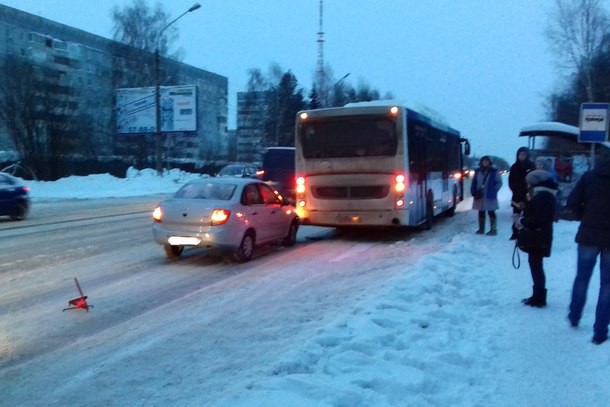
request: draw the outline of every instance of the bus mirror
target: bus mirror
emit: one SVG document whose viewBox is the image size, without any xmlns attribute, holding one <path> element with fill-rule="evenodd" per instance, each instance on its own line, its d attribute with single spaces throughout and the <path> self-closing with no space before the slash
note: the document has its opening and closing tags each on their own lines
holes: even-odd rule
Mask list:
<svg viewBox="0 0 610 407">
<path fill-rule="evenodd" d="M 466 156 L 470 155 L 470 145 L 468 140 L 465 140 L 464 147 L 464 153 Z"/>
</svg>

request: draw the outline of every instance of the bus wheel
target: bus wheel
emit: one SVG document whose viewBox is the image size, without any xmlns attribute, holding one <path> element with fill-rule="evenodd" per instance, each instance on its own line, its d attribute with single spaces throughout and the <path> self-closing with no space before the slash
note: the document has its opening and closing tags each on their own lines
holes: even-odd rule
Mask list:
<svg viewBox="0 0 610 407">
<path fill-rule="evenodd" d="M 426 206 L 426 218 L 424 226 L 425 229 L 428 230 L 432 229 L 433 221 L 434 218 L 433 207 L 432 203 L 429 201 Z"/>
<path fill-rule="evenodd" d="M 451 217 L 455 215 L 455 213 L 457 205 L 457 193 L 455 189 L 454 188 L 453 195 L 453 206 L 446 211 L 446 215 L 449 217 Z"/>
</svg>

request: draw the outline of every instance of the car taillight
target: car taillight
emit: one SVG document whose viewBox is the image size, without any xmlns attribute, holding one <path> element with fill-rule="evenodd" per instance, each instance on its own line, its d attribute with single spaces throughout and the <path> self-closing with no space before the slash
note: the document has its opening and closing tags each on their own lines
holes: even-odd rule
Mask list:
<svg viewBox="0 0 610 407">
<path fill-rule="evenodd" d="M 462 173 L 460 172 L 456 172 L 452 174 L 452 177 L 459 181 L 462 177 Z"/>
<path fill-rule="evenodd" d="M 213 225 L 220 225 L 225 224 L 228 220 L 231 212 L 229 210 L 221 209 L 215 209 L 212 214 L 211 219 L 212 226 Z"/>
<path fill-rule="evenodd" d="M 152 213 L 153 219 L 157 222 L 161 222 L 162 220 L 163 215 L 162 211 L 160 207 L 156 207 L 153 211 L 153 215 Z"/>
<path fill-rule="evenodd" d="M 23 191 L 28 192 L 30 191 L 30 187 L 26 186 L 24 186 L 22 187 Z"/>
</svg>

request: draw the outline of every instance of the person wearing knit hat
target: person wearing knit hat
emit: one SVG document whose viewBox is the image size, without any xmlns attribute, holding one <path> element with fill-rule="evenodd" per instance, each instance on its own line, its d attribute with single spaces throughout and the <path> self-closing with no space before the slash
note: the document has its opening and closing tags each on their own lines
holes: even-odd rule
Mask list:
<svg viewBox="0 0 610 407">
<path fill-rule="evenodd" d="M 479 227 L 475 234 L 484 234 L 486 215 L 485 211 L 489 214 L 491 228 L 485 235 L 493 236 L 497 235 L 497 218 L 495 212 L 499 207 L 497 195 L 502 185 L 502 181 L 501 176 L 498 171 L 492 164 L 490 157 L 486 155 L 481 157 L 478 168 L 473 176 L 471 186 L 471 194 L 473 197 L 473 205 L 472 209 L 478 211 L 478 221 Z"/>
<path fill-rule="evenodd" d="M 593 343 L 598 345 L 608 340 L 608 327 L 610 323 L 610 217 L 608 213 L 610 206 L 610 148 L 600 146 L 603 153 L 596 159 L 594 169 L 586 172 L 580 178 L 568 197 L 566 206 L 577 215 L 581 220 L 575 240 L 578 245 L 577 254 L 577 267 L 576 276 L 574 281 L 568 318 L 572 326 L 576 328 L 579 324 L 587 297 L 588 286 L 596 263 L 599 257 L 600 281 L 600 286 L 593 329 L 594 335 L 592 339 Z"/>
<path fill-rule="evenodd" d="M 528 173 L 525 179 L 527 183 L 528 184 L 532 186 L 532 187 L 537 186 L 546 181 L 552 178 L 551 174 L 548 171 L 544 170 L 537 169 Z"/>
<path fill-rule="evenodd" d="M 512 199 L 511 204 L 513 212 L 513 222 L 521 217 L 526 200 L 527 188 L 527 184 L 525 178 L 529 172 L 535 169 L 534 163 L 529 159 L 529 151 L 527 147 L 521 147 L 517 150 L 515 163 L 511 166 L 508 179 L 509 187 L 512 192 Z M 517 230 L 513 224 L 510 240 L 515 240 L 517 236 Z"/>
<path fill-rule="evenodd" d="M 523 304 L 534 307 L 545 307 L 547 302 L 546 279 L 543 266 L 543 257 L 550 257 L 553 234 L 553 224 L 555 220 L 557 185 L 548 171 L 542 170 L 533 170 L 526 175 L 525 179 L 529 188 L 528 197 L 523 212 L 523 216 L 515 222 L 515 226 L 519 231 L 516 244 L 524 251 L 528 252 L 528 260 L 533 284 L 531 297 L 522 300 Z M 527 247 L 522 240 L 529 235 Z"/>
</svg>

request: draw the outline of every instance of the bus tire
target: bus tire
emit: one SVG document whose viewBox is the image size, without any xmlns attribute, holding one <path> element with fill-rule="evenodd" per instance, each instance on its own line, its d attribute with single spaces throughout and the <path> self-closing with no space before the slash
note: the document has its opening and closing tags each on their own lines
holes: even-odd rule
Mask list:
<svg viewBox="0 0 610 407">
<path fill-rule="evenodd" d="M 424 225 L 425 230 L 431 230 L 432 228 L 434 217 L 433 207 L 432 202 L 433 201 L 429 200 L 426 205 L 426 217 Z"/>
<path fill-rule="evenodd" d="M 449 217 L 453 217 L 455 214 L 456 209 L 457 205 L 457 192 L 455 188 L 454 187 L 453 194 L 453 204 L 451 208 L 450 208 L 446 211 L 446 215 Z"/>
</svg>

